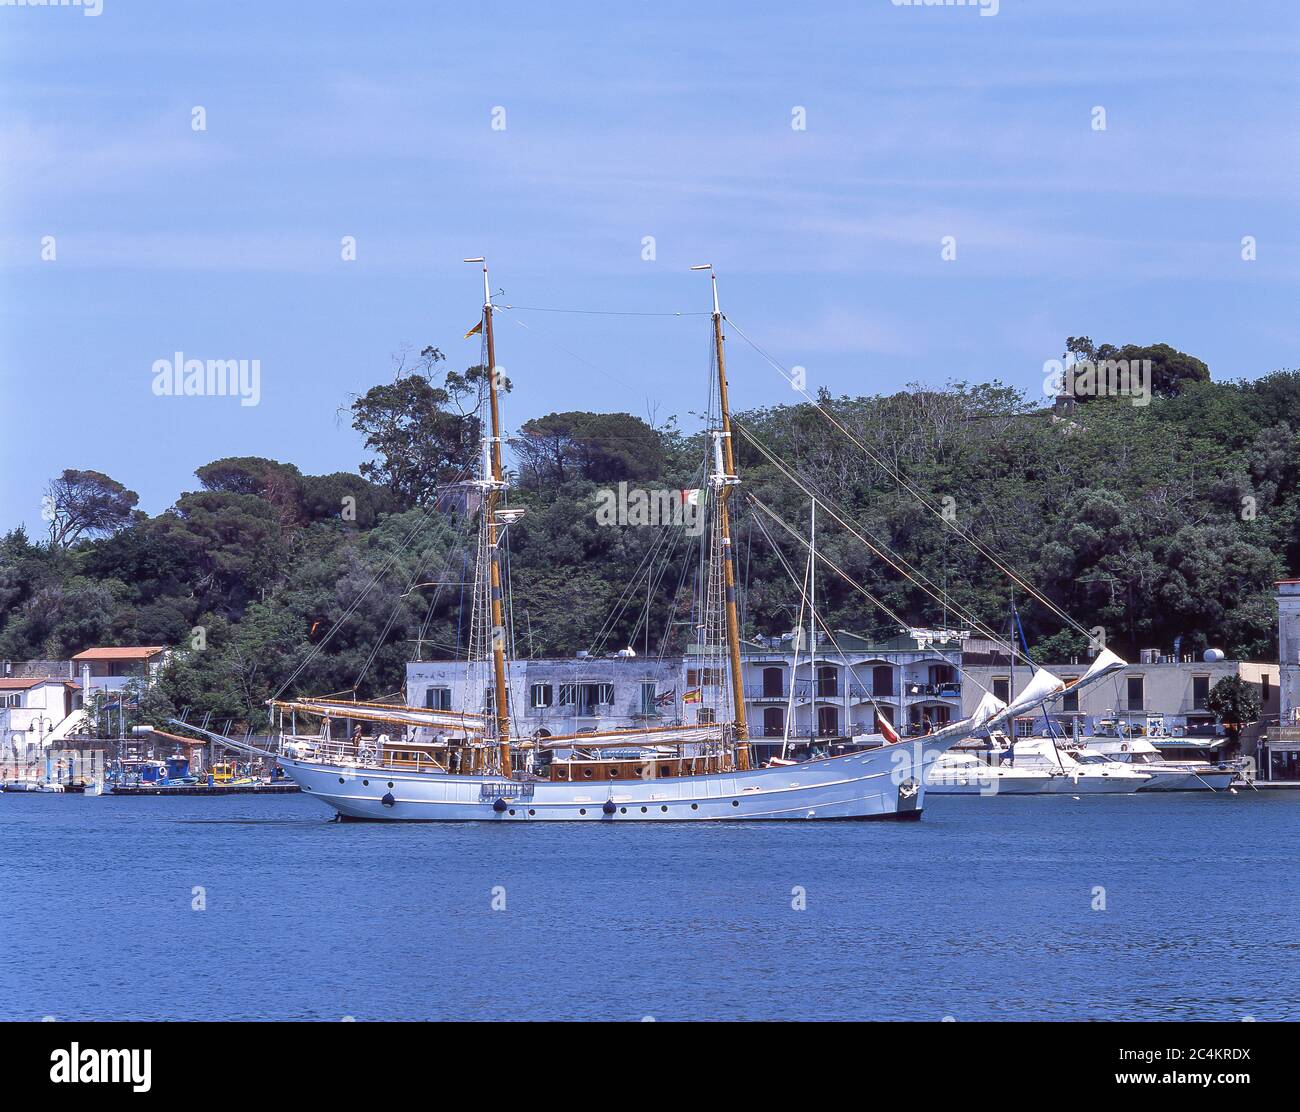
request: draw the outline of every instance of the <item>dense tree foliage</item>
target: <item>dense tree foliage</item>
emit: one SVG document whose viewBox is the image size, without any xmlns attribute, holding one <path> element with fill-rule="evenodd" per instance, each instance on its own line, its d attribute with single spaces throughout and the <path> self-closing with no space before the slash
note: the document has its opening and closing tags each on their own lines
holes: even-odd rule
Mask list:
<svg viewBox="0 0 1300 1112">
<path fill-rule="evenodd" d="M 762 527 L 799 572 L 805 549 L 755 506 L 760 502 L 802 536 L 810 499 L 782 474 L 792 470 L 819 496 L 819 605 L 831 626 L 879 636 L 896 634 L 899 622 L 966 627 L 968 614 L 1004 631 L 1013 597 L 1007 578 L 942 520 L 968 532 L 1086 628 L 1101 626 L 1116 650 L 1220 647 L 1236 658 L 1277 659 L 1272 581 L 1300 570 L 1300 372 L 1278 372 L 1248 383 L 1211 383 L 1196 360 L 1169 349 L 1094 348 L 1086 338 L 1069 341 L 1081 354 L 1163 360 L 1150 406 L 1097 397 L 1067 415 L 1043 408 L 1000 383 L 911 389 L 880 397 L 834 397 L 736 414 L 734 447 L 744 483 L 732 504 L 745 635 L 778 634 L 793 626 L 800 599 Z M 438 485 L 475 465 L 479 428 L 468 399 L 481 388 L 482 369 L 433 378 L 441 354 L 426 348 L 420 368 L 357 399 L 351 411 L 374 456 L 357 474 L 305 475 L 290 464 L 254 457 L 220 459 L 198 469 L 199 487 L 153 518 L 134 510 L 134 496 L 105 475 L 93 482 L 117 509 L 50 543 L 35 543 L 19 528 L 0 538 L 0 658 L 60 660 L 92 644 L 168 644 L 178 649 L 161 685 L 148 696 L 151 714 L 190 709 L 255 723 L 267 698 L 306 664 L 289 689 L 380 696 L 401 688 L 404 662 L 417 654 L 451 656 L 466 640 L 475 520 L 433 505 Z M 515 649 L 520 656 L 612 650 L 680 651 L 695 633 L 694 592 L 704 541 L 679 525 L 603 526 L 594 513 L 601 492 L 619 483 L 677 491 L 702 486 L 708 443 L 625 415 L 567 411 L 527 421 L 511 446 L 521 479 L 509 498 L 527 511 L 507 532 Z M 1019 588 L 1014 596 L 1033 654 L 1051 660 L 1085 652 L 1086 639 Z M 916 587 L 870 550 L 886 545 L 927 578 L 939 600 Z"/>
</svg>

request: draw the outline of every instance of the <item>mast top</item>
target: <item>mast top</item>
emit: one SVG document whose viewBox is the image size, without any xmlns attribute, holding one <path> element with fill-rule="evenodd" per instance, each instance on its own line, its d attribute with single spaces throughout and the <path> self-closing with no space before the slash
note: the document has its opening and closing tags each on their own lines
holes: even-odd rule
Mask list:
<svg viewBox="0 0 1300 1112">
<path fill-rule="evenodd" d="M 700 264 L 689 267 L 693 271 L 709 271 L 711 279 L 713 296 L 713 315 L 716 319 L 721 316 L 717 288 L 716 273 L 713 268 L 712 264 Z"/>
<path fill-rule="evenodd" d="M 462 260 L 466 263 L 475 263 L 482 264 L 484 291 L 484 310 L 491 310 L 491 300 L 488 271 L 488 268 L 484 257 L 471 257 Z"/>
</svg>

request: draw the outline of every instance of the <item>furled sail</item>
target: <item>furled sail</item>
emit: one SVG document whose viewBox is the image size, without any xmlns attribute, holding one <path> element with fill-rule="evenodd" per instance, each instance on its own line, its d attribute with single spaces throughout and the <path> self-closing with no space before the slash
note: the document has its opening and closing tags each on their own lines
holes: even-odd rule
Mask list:
<svg viewBox="0 0 1300 1112">
<path fill-rule="evenodd" d="M 409 726 L 439 729 L 452 729 L 469 733 L 481 733 L 485 729 L 482 715 L 399 705 L 308 698 L 299 700 L 273 701 L 271 705 L 284 711 L 303 713 L 320 717 L 343 718 L 359 721 L 386 722 Z"/>
<path fill-rule="evenodd" d="M 670 726 L 606 731 L 595 733 L 552 736 L 539 743 L 539 748 L 546 749 L 591 748 L 624 748 L 630 746 L 649 746 L 684 744 L 723 741 L 725 729 L 722 723 L 690 726 Z"/>
</svg>

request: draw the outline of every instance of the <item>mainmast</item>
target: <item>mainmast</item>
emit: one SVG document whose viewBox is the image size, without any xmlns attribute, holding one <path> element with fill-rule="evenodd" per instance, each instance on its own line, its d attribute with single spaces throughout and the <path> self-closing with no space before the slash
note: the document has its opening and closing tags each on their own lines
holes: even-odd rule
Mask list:
<svg viewBox="0 0 1300 1112">
<path fill-rule="evenodd" d="M 730 660 L 730 682 L 732 697 L 737 769 L 744 770 L 749 767 L 748 729 L 746 715 L 740 649 L 740 636 L 736 600 L 734 563 L 728 504 L 729 491 L 740 482 L 735 472 L 725 362 L 723 329 L 715 274 L 710 263 L 692 267 L 693 270 L 708 270 L 711 277 L 713 300 L 713 319 L 720 411 L 721 432 L 715 433 L 715 469 L 714 484 L 717 490 L 717 509 L 722 550 L 726 626 Z"/>
<path fill-rule="evenodd" d="M 491 432 L 485 441 L 483 483 L 487 491 L 484 509 L 490 564 L 490 600 L 492 627 L 491 634 L 497 735 L 501 775 L 511 775 L 509 724 L 509 697 L 506 674 L 506 634 L 503 603 L 503 582 L 500 563 L 498 526 L 496 512 L 500 497 L 505 488 L 501 459 L 501 427 L 498 394 L 498 371 L 495 358 L 492 303 L 487 264 L 483 257 L 463 260 L 482 264 L 484 292 L 483 327 L 487 350 Z"/>
</svg>

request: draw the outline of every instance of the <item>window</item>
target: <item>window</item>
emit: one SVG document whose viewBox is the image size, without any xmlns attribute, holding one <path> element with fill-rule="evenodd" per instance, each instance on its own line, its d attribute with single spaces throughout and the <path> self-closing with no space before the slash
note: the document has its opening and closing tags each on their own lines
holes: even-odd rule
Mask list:
<svg viewBox="0 0 1300 1112">
<path fill-rule="evenodd" d="M 490 708 L 494 707 L 495 703 L 495 689 L 494 685 L 485 686 L 484 693 L 484 703 L 485 707 Z"/>
<path fill-rule="evenodd" d="M 6 697 L 5 705 L 11 708 L 16 708 L 21 706 L 21 695 L 15 693 Z"/>
<path fill-rule="evenodd" d="M 1127 678 L 1127 709 L 1131 711 L 1139 711 L 1144 709 L 1144 676 L 1132 676 Z"/>
<path fill-rule="evenodd" d="M 576 685 L 576 694 L 577 714 L 585 716 L 591 716 L 597 714 L 597 707 L 612 705 L 614 698 L 614 688 L 612 683 L 582 683 Z"/>
<path fill-rule="evenodd" d="M 1210 686 L 1208 676 L 1192 676 L 1193 710 L 1205 710 Z"/>
<path fill-rule="evenodd" d="M 778 698 L 784 696 L 783 670 L 777 666 L 763 669 L 762 677 L 762 694 L 764 698 Z"/>
<path fill-rule="evenodd" d="M 1009 677 L 994 677 L 992 683 L 992 692 L 993 696 L 1003 702 L 1010 702 L 1010 681 Z"/>
<path fill-rule="evenodd" d="M 1034 721 L 1032 718 L 1022 718 L 1016 718 L 1015 727 L 1015 732 L 1017 737 L 1024 738 L 1030 737 L 1033 733 Z"/>
<path fill-rule="evenodd" d="M 887 665 L 879 665 L 872 668 L 872 694 L 876 697 L 894 697 L 893 668 Z"/>
<path fill-rule="evenodd" d="M 763 731 L 765 737 L 781 737 L 784 733 L 784 709 L 780 707 L 766 707 L 763 713 Z"/>
<path fill-rule="evenodd" d="M 572 683 L 563 683 L 559 685 L 559 697 L 558 701 L 559 705 L 566 706 L 574 705 L 576 698 L 576 685 Z"/>
<path fill-rule="evenodd" d="M 641 713 L 645 715 L 653 715 L 657 713 L 657 684 L 652 681 L 646 681 L 641 683 Z"/>
<path fill-rule="evenodd" d="M 697 724 L 713 724 L 716 720 L 713 708 L 705 707 L 699 707 L 697 711 Z"/>
<path fill-rule="evenodd" d="M 550 683 L 533 683 L 530 688 L 530 703 L 533 708 L 547 708 L 553 706 L 554 688 Z"/>
<path fill-rule="evenodd" d="M 721 670 L 717 668 L 688 668 L 687 673 L 687 687 L 708 686 L 719 686 L 721 682 Z"/>
<path fill-rule="evenodd" d="M 1078 713 L 1079 709 L 1079 694 L 1077 690 L 1068 690 L 1063 694 L 1062 701 L 1062 711 L 1065 713 Z"/>
<path fill-rule="evenodd" d="M 835 697 L 838 693 L 838 669 L 833 666 L 820 666 L 817 671 L 817 697 Z"/>
<path fill-rule="evenodd" d="M 431 687 L 425 690 L 426 708 L 437 710 L 451 710 L 451 689 L 447 687 Z"/>
</svg>

